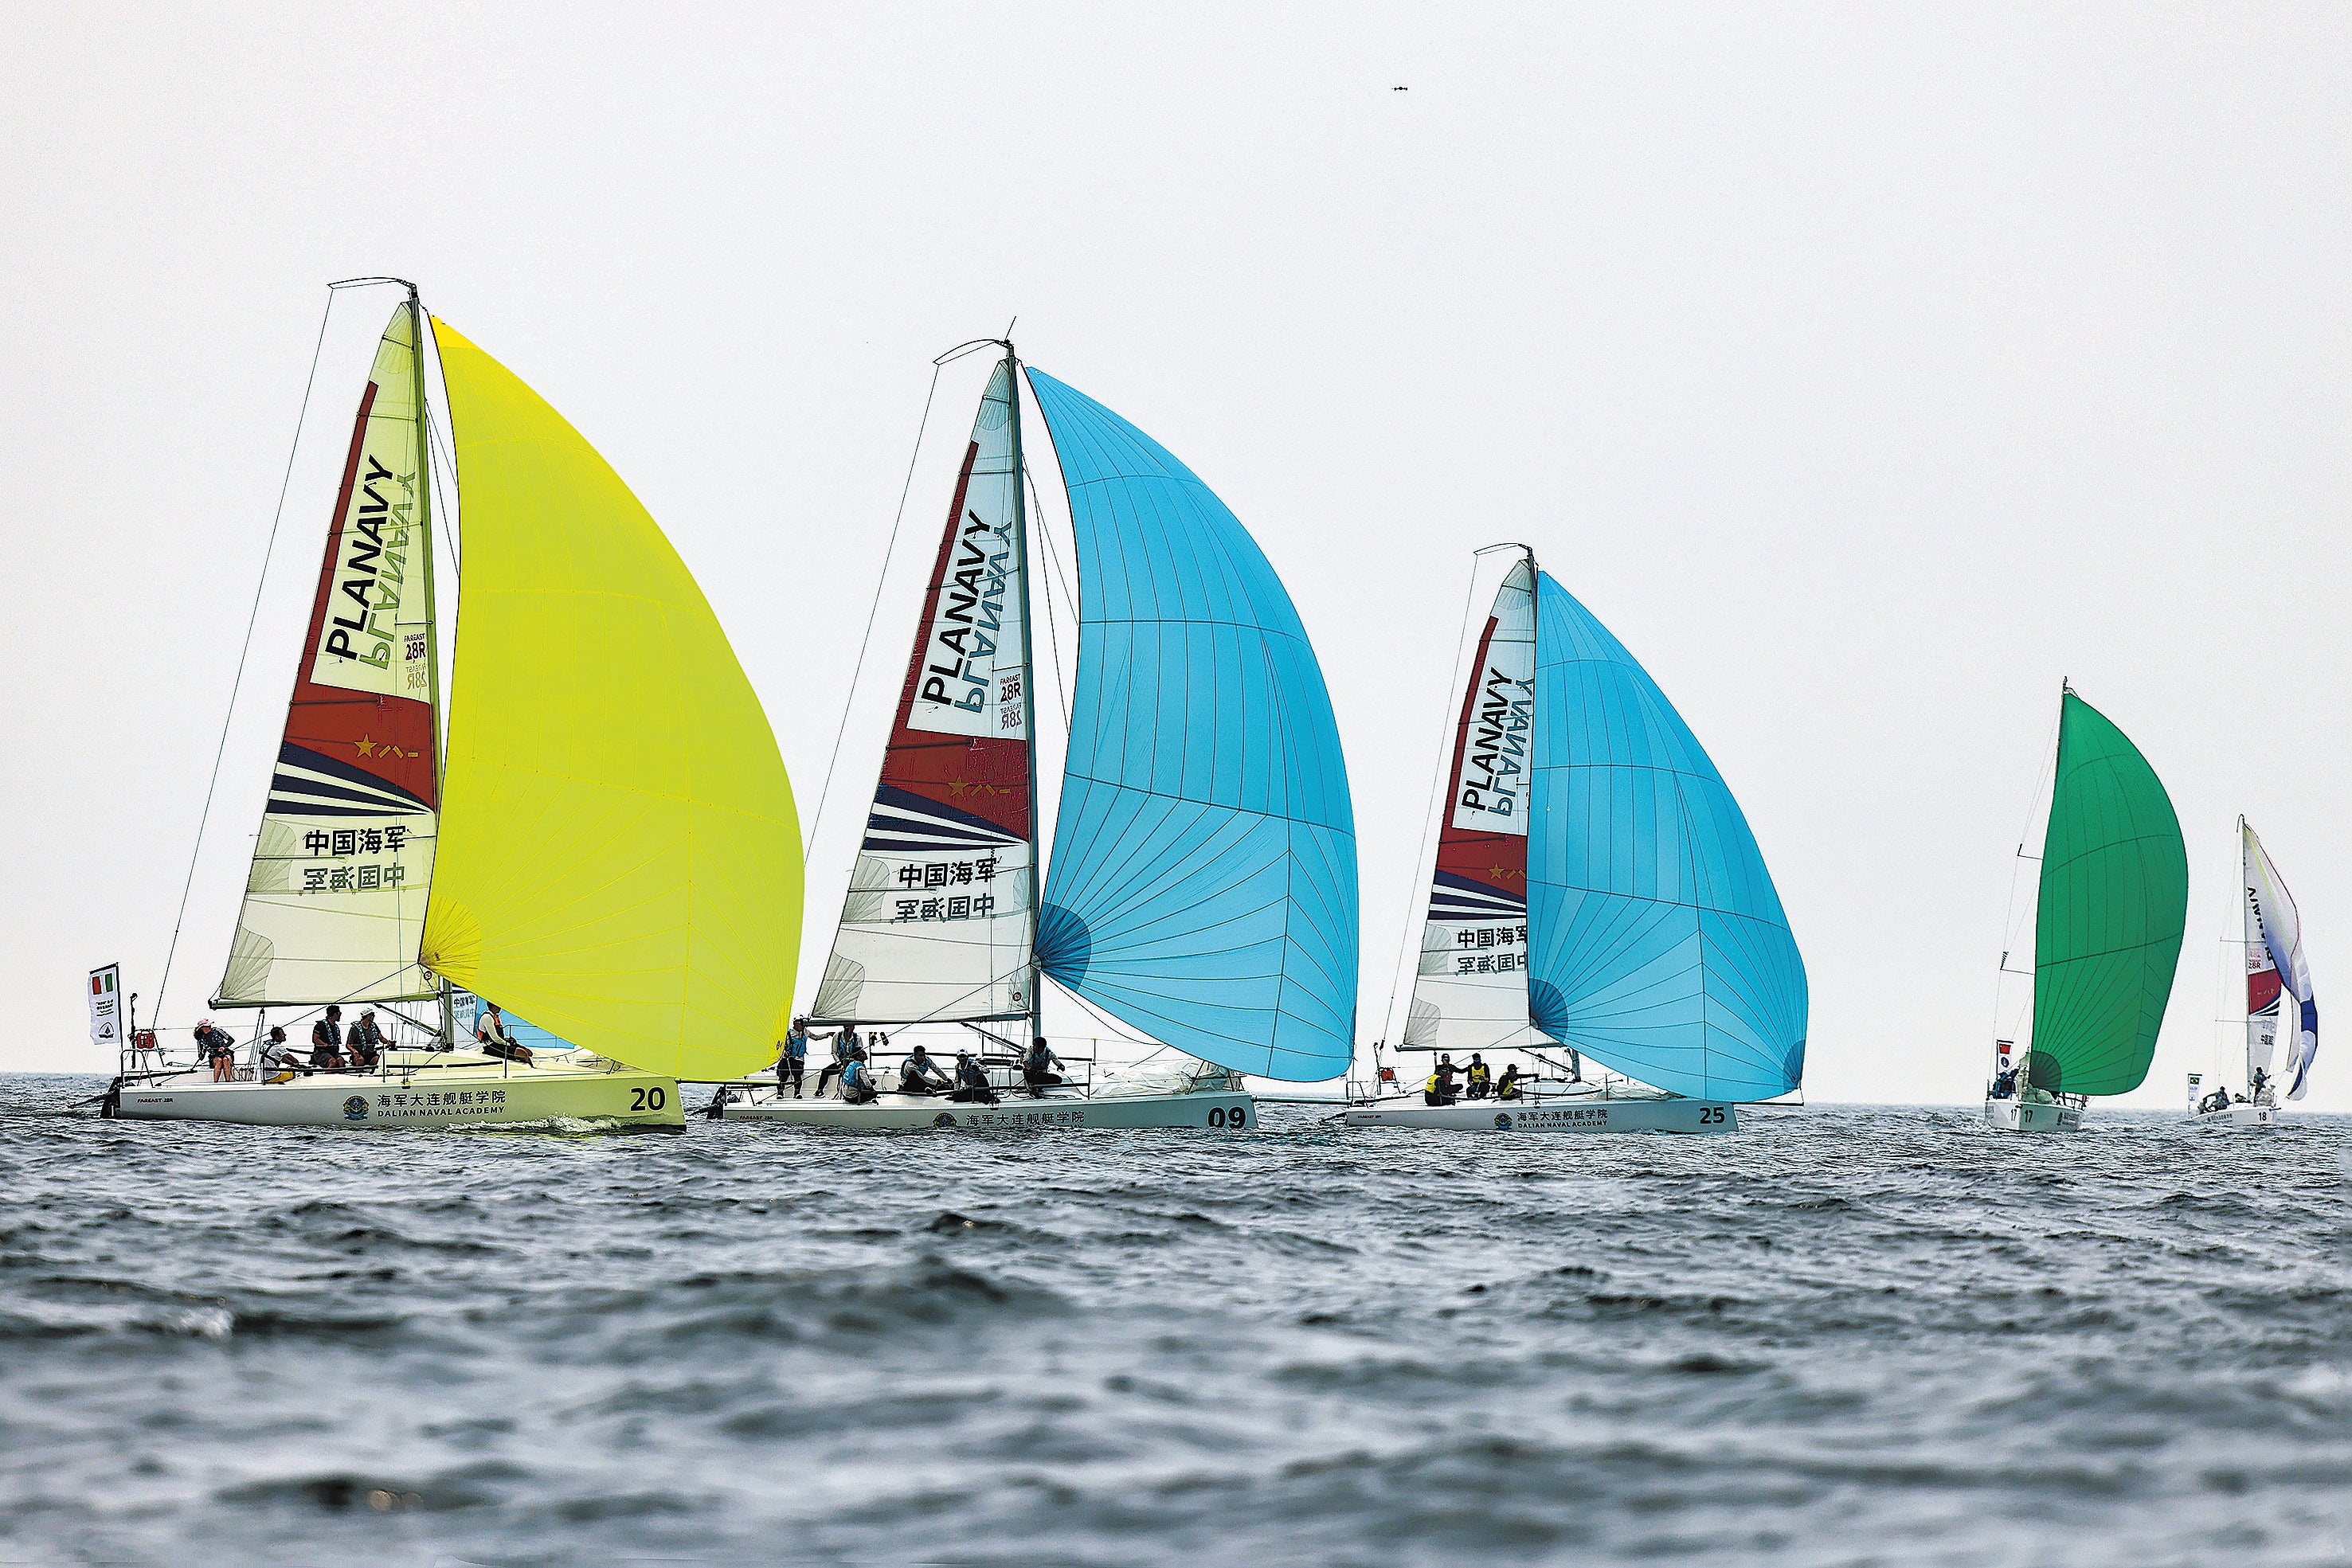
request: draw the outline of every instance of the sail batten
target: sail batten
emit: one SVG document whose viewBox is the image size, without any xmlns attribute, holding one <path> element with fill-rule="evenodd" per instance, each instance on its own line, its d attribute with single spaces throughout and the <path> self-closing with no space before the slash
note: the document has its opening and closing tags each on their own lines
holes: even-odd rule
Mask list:
<svg viewBox="0 0 2352 1568">
<path fill-rule="evenodd" d="M 1067 758 L 1038 943 L 1044 973 L 1107 1012 L 1178 1049 L 1226 1068 L 1297 1082 L 1344 1072 L 1352 1047 L 1357 967 L 1355 831 L 1338 733 L 1318 664 L 1286 590 L 1240 522 L 1191 470 L 1127 421 L 1042 371 L 1030 371 L 1031 384 L 1053 439 L 1069 497 L 1080 587 L 1080 626 Z"/>
<path fill-rule="evenodd" d="M 731 1078 L 771 1061 L 791 997 L 803 876 L 794 805 L 771 727 L 706 599 L 657 526 L 612 469 L 562 416 L 504 367 L 439 320 L 434 326 L 452 414 L 464 554 L 437 881 L 426 916 L 423 958 L 438 974 L 575 1044 L 643 1071 L 703 1080 Z"/>
</svg>

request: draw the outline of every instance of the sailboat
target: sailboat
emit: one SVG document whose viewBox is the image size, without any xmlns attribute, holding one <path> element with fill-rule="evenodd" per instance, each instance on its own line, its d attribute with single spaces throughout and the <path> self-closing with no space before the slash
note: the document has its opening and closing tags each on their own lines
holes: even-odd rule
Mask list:
<svg viewBox="0 0 2352 1568">
<path fill-rule="evenodd" d="M 882 1052 L 870 1065 L 883 1093 L 865 1104 L 748 1084 L 728 1090 L 725 1117 L 835 1127 L 1252 1127 L 1257 1115 L 1242 1074 L 1308 1082 L 1344 1073 L 1351 1051 L 1358 967 L 1357 878 L 1352 808 L 1335 720 L 1319 665 L 1286 590 L 1241 522 L 1185 465 L 1119 415 L 1043 371 L 1023 366 L 1009 340 L 964 347 L 1000 349 L 960 463 L 861 844 L 809 1022 L 814 1030 L 950 1026 L 990 1085 L 969 1099 L 893 1092 L 903 1080 Z M 1068 738 L 1048 874 L 1040 885 L 1032 583 L 1036 559 L 1025 497 L 1022 383 L 1025 380 L 1055 451 L 1068 498 L 1081 603 Z M 1042 1036 L 1045 981 L 1141 1037 L 1150 1054 L 1100 1082 L 1072 1070 L 1035 1084 L 1019 1068 L 1024 1051 Z"/>
<path fill-rule="evenodd" d="M 2146 1079 L 2175 977 L 2188 910 L 2188 863 L 2179 820 L 2159 779 L 2135 745 L 2110 721 L 2063 684 L 2052 797 L 2038 882 L 2031 1037 L 2023 1057 L 2011 1064 L 2002 1041 L 1984 1113 L 1992 1128 L 2013 1132 L 2077 1132 L 2089 1096 L 2129 1093 Z"/>
<path fill-rule="evenodd" d="M 1531 550 L 1517 551 L 1482 618 L 1454 727 L 1439 837 L 1399 1056 L 1419 1059 L 1402 1093 L 1386 1089 L 1398 1070 L 1377 1060 L 1372 1092 L 1344 1113 L 1347 1124 L 1515 1131 L 1727 1133 L 1738 1129 L 1737 1104 L 1784 1096 L 1801 1082 L 1809 1009 L 1804 966 L 1746 817 L 1697 740 L 1654 680 L 1595 617 L 1537 565 Z M 1496 1079 L 1446 1104 L 1423 1069 L 1446 1056 L 1464 1067 L 1474 1051 L 1513 1081 L 1507 1099 Z"/>
<path fill-rule="evenodd" d="M 2285 1066 L 2289 1101 L 2304 1098 L 2317 1042 L 2317 1013 L 2308 966 L 2301 942 L 2299 912 L 2255 832 L 2242 816 L 2238 821 L 2242 872 L 2243 966 L 2246 992 L 2242 1057 L 2244 1093 L 2232 1098 L 2224 1083 L 2204 1095 L 2199 1076 L 2189 1077 L 2189 1115 L 2194 1122 L 2245 1126 L 2275 1125 L 2280 1109 L 2277 1084 L 2272 1072 L 2282 1031 L 2288 1039 Z"/>
<path fill-rule="evenodd" d="M 132 1046 L 102 1108 L 118 1117 L 290 1125 L 439 1126 L 570 1121 L 618 1125 L 682 1125 L 677 1080 L 729 1078 L 766 1059 L 789 1003 L 800 913 L 798 831 L 789 783 L 768 721 L 704 596 L 650 516 L 588 443 L 519 378 L 423 308 L 405 284 L 362 392 L 239 916 L 213 1009 L 254 1010 L 253 1038 L 222 1066 L 172 1070 Z M 274 1015 L 299 1054 L 327 1007 L 376 1014 L 390 1041 L 375 1069 L 280 1074 L 256 1058 Z M 444 744 L 432 535 L 435 490 L 458 499 L 458 613 Z M 458 1037 L 455 1000 L 462 990 L 554 1037 L 527 1062 Z M 436 487 L 424 350 L 429 329 L 450 414 L 455 463 Z"/>
</svg>

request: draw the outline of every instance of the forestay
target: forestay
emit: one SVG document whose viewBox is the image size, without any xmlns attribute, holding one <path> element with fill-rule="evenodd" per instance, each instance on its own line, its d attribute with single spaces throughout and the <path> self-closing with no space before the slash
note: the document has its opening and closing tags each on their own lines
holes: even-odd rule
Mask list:
<svg viewBox="0 0 2352 1568">
<path fill-rule="evenodd" d="M 966 447 L 920 615 L 869 820 L 813 1012 L 822 1020 L 948 1021 L 1026 1015 L 1034 1004 L 1034 868 L 1032 851 L 1031 715 L 1024 621 L 1027 591 L 1011 361 L 1007 358 L 988 382 Z"/>
<path fill-rule="evenodd" d="M 2137 1087 L 2146 1078 L 2174 980 L 2188 904 L 2188 863 L 2178 818 L 2160 780 L 2130 739 L 2096 710 L 2068 689 L 2063 693 L 2060 737 L 2038 893 L 2031 1081 L 2034 1085 L 2070 1093 L 2120 1094 Z"/>
<path fill-rule="evenodd" d="M 439 320 L 434 328 L 450 404 L 461 493 L 462 600 L 455 654 L 439 873 L 426 921 L 424 958 L 437 972 L 571 1041 L 646 1071 L 721 1081 L 771 1061 L 790 999 L 801 910 L 802 862 L 793 800 L 771 727 L 706 599 L 653 519 L 595 451 L 528 385 Z"/>
<path fill-rule="evenodd" d="M 1534 738 L 1535 649 L 1534 568 L 1524 557 L 1509 569 L 1482 623 L 1455 728 L 1431 891 L 1404 1040 L 1405 1045 L 1457 1051 L 1548 1043 L 1529 1027 L 1527 873 Z"/>
<path fill-rule="evenodd" d="M 1350 1057 L 1358 974 L 1358 889 L 1352 810 L 1337 728 L 1320 668 L 1287 592 L 1255 543 L 1225 505 L 1181 462 L 1119 416 L 1043 372 L 1029 372 L 1067 486 L 1081 583 L 1080 631 L 1069 744 L 1038 945 L 1045 974 L 1130 1026 L 1194 1056 L 1238 1071 L 1298 1082 L 1343 1073 Z"/>
<path fill-rule="evenodd" d="M 421 375 L 416 308 L 411 300 L 398 306 L 379 344 L 352 433 L 289 710 L 217 1006 L 259 1006 L 405 999 L 431 996 L 436 987 L 416 965 L 436 855 L 436 660 L 428 498 L 423 463 Z"/>
<path fill-rule="evenodd" d="M 1612 1068 L 1675 1094 L 1750 1102 L 1786 1093 L 1801 1082 L 1809 1009 L 1805 969 L 1752 831 L 1711 760 L 1659 687 L 1614 637 L 1548 574 L 1538 574 L 1536 782 L 1528 876 L 1531 1015 L 1543 1033 Z"/>
</svg>

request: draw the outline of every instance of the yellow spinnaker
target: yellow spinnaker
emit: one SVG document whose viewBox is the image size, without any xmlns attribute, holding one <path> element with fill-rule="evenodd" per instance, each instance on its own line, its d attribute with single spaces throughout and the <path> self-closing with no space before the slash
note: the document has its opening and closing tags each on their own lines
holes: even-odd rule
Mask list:
<svg viewBox="0 0 2352 1568">
<path fill-rule="evenodd" d="M 734 1077 L 773 1060 L 778 1023 L 789 1009 L 802 911 L 801 841 L 793 796 L 771 726 L 702 591 L 647 512 L 587 441 L 526 384 L 443 322 L 435 320 L 459 468 L 462 571 L 437 868 L 423 937 L 422 960 L 436 972 L 569 1040 L 640 1070 L 699 1080 Z"/>
</svg>

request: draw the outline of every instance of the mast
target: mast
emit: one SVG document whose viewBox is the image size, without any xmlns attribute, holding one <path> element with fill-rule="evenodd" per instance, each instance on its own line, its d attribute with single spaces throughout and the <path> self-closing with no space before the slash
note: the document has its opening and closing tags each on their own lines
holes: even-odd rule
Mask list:
<svg viewBox="0 0 2352 1568">
<path fill-rule="evenodd" d="M 1020 369 L 1015 347 L 1009 338 L 1004 341 L 1010 421 L 1013 528 L 1021 570 L 1018 591 L 1022 618 L 1022 661 L 1028 686 L 1025 697 L 1030 715 L 1027 773 L 1030 807 L 1027 821 L 1030 888 L 1026 988 L 1029 1000 L 1029 1037 L 1022 1043 L 1024 1051 L 1042 1034 L 1042 977 L 1037 956 L 1038 923 L 1042 905 L 1042 856 L 1038 835 L 1035 702 L 1037 686 L 1031 625 L 1030 551 L 1026 532 L 1024 458 L 1022 434 Z"/>
<path fill-rule="evenodd" d="M 432 488 L 433 456 L 430 439 L 430 416 L 425 361 L 427 318 L 422 309 L 418 287 L 408 283 L 408 300 L 418 344 L 415 363 L 415 393 L 420 439 L 418 517 L 424 542 L 419 556 L 424 574 L 425 620 L 432 634 L 432 653 L 425 664 L 434 720 L 431 729 L 436 800 L 441 800 L 447 761 L 441 731 L 441 646 L 437 632 L 437 613 L 435 587 Z M 453 987 L 446 977 L 437 975 L 438 1040 L 446 1047 L 455 1047 Z M 449 476 L 454 489 L 458 476 Z"/>
</svg>

